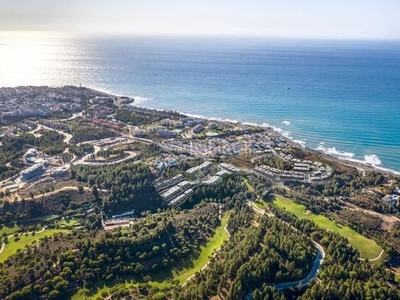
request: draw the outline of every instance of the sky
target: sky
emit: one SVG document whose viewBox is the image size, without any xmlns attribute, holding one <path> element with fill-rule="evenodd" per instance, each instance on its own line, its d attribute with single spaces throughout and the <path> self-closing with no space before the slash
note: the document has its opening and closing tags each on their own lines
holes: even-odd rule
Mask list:
<svg viewBox="0 0 400 300">
<path fill-rule="evenodd" d="M 0 0 L 0 32 L 27 32 L 62 33 L 72 35 L 219 35 L 256 36 L 294 38 L 362 39 L 379 39 L 400 40 L 400 0 L 232 0 L 83 0 Z"/>
</svg>

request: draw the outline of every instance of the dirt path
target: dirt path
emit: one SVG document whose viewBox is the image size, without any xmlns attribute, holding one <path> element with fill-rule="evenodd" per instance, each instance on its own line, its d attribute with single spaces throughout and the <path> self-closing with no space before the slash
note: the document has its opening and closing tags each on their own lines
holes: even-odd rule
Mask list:
<svg viewBox="0 0 400 300">
<path fill-rule="evenodd" d="M 374 211 L 366 209 L 359 207 L 352 203 L 344 202 L 343 203 L 345 204 L 344 208 L 350 210 L 356 211 L 360 211 L 364 213 L 380 217 L 383 221 L 382 227 L 386 230 L 391 230 L 394 225 L 398 223 L 400 223 L 400 218 L 397 217 L 392 215 L 384 214 Z"/>
<path fill-rule="evenodd" d="M 56 190 L 47 193 L 36 195 L 34 197 L 34 199 L 40 199 L 40 198 L 56 194 L 63 191 L 69 191 L 73 190 L 78 191 L 78 190 L 77 186 L 67 186 L 60 188 Z M 88 191 L 91 190 L 87 187 L 83 187 L 84 191 Z"/>
<path fill-rule="evenodd" d="M 384 253 L 385 253 L 384 250 L 382 250 L 379 255 L 375 258 L 371 259 L 368 259 L 369 262 L 379 260 Z M 363 258 L 358 258 L 358 260 L 363 261 L 367 260 Z"/>
</svg>

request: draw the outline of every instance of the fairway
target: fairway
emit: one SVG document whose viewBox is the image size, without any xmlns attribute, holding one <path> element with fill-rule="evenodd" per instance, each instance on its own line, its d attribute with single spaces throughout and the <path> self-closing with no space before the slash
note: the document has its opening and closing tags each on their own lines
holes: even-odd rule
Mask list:
<svg viewBox="0 0 400 300">
<path fill-rule="evenodd" d="M 259 199 L 259 200 L 254 201 L 254 205 L 258 208 L 262 210 L 267 208 L 268 205 L 263 200 Z"/>
<path fill-rule="evenodd" d="M 355 248 L 359 251 L 362 258 L 366 258 L 370 259 L 375 258 L 379 255 L 382 249 L 374 240 L 366 238 L 352 229 L 347 226 L 338 225 L 333 221 L 322 215 L 316 215 L 306 210 L 305 206 L 295 203 L 288 199 L 279 196 L 275 196 L 273 202 L 277 207 L 284 208 L 288 211 L 294 214 L 298 217 L 310 220 L 314 222 L 319 226 L 323 228 L 337 233 L 348 239 L 351 246 Z"/>
<path fill-rule="evenodd" d="M 102 298 L 102 294 L 107 295 L 116 291 L 124 289 L 124 290 L 136 288 L 141 284 L 139 282 L 135 282 L 135 280 L 125 280 L 124 282 L 116 283 L 111 282 L 107 282 L 100 280 L 100 281 L 91 286 L 88 294 L 82 296 L 82 289 L 79 289 L 69 296 L 66 296 L 65 299 L 78 300 L 82 299 L 91 300 L 95 300 L 99 298 Z M 161 283 L 157 282 L 150 281 L 146 284 L 157 287 L 160 289 L 171 286 L 166 282 Z"/>
<path fill-rule="evenodd" d="M 209 258 L 213 253 L 217 249 L 223 244 L 223 242 L 229 238 L 228 233 L 224 230 L 229 218 L 229 214 L 227 211 L 224 215 L 221 221 L 221 226 L 217 227 L 213 236 L 206 245 L 202 247 L 201 252 L 198 258 L 192 261 L 193 267 L 188 268 L 184 268 L 180 270 L 174 269 L 172 271 L 172 280 L 178 280 L 181 285 L 182 285 L 193 275 L 207 265 L 210 259 Z M 111 283 L 100 282 L 92 286 L 90 290 L 92 292 L 85 299 L 96 299 L 101 296 L 102 293 L 109 293 L 112 288 L 133 288 L 139 286 L 140 281 L 131 280 L 127 280 L 123 283 Z M 161 272 L 159 272 L 158 276 L 152 276 L 154 280 L 148 282 L 149 285 L 157 287 L 161 289 L 170 286 L 170 282 L 166 281 L 167 277 Z M 70 298 L 73 300 L 82 299 L 79 290 Z"/>
<path fill-rule="evenodd" d="M 202 269 L 209 261 L 209 257 L 213 254 L 213 252 L 217 249 L 223 244 L 224 240 L 228 240 L 229 237 L 227 233 L 224 228 L 228 221 L 229 217 L 229 213 L 225 213 L 221 221 L 221 225 L 215 231 L 214 235 L 204 247 L 202 247 L 201 252 L 198 258 L 193 261 L 193 267 L 191 268 L 180 270 L 179 271 L 175 270 L 172 272 L 174 276 L 173 279 L 179 280 L 180 284 L 182 284 L 191 276 Z"/>
<path fill-rule="evenodd" d="M 20 227 L 16 224 L 14 223 L 12 227 L 5 225 L 4 224 L 0 230 L 0 236 L 3 236 L 4 232 L 7 236 L 19 231 L 20 229 Z"/>
<path fill-rule="evenodd" d="M 18 249 L 24 249 L 25 245 L 29 245 L 33 243 L 31 242 L 37 241 L 41 238 L 46 236 L 48 237 L 52 236 L 57 233 L 61 232 L 66 233 L 70 231 L 66 230 L 44 230 L 43 232 L 37 233 L 33 236 L 30 232 L 27 237 L 23 234 L 19 236 L 20 240 L 16 242 L 14 241 L 15 237 L 11 237 L 7 240 L 9 240 L 8 244 L 6 244 L 4 249 L 2 253 L 0 255 L 0 263 L 2 263 L 10 256 L 16 253 Z"/>
</svg>

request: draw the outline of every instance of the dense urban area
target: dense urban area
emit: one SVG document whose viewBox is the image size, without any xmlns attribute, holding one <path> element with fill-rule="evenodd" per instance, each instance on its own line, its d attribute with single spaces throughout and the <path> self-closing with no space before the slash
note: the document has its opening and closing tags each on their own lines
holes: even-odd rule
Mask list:
<svg viewBox="0 0 400 300">
<path fill-rule="evenodd" d="M 0 88 L 0 299 L 333 299 L 400 299 L 400 179 L 391 173 L 383 173 L 369 165 L 343 161 L 292 142 L 271 128 L 239 123 L 195 118 L 172 111 L 152 110 L 136 106 L 134 98 L 111 95 L 83 87 L 34 87 Z"/>
</svg>

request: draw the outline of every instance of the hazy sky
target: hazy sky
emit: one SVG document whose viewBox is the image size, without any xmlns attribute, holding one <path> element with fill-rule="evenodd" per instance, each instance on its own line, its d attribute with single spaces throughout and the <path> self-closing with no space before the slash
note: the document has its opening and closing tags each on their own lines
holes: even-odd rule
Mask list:
<svg viewBox="0 0 400 300">
<path fill-rule="evenodd" d="M 16 30 L 23 31 L 62 31 L 73 34 L 141 34 L 230 35 L 248 35 L 281 37 L 383 39 L 400 39 L 400 0 L 242 0 L 95 0 L 0 0 L 0 31 Z"/>
</svg>

